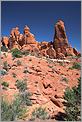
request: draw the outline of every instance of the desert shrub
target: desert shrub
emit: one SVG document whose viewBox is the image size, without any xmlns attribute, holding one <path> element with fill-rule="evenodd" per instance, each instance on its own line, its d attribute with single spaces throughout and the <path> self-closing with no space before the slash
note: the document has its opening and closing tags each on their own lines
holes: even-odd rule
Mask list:
<svg viewBox="0 0 82 122">
<path fill-rule="evenodd" d="M 74 62 L 72 67 L 68 68 L 71 69 L 76 69 L 80 70 L 81 68 L 81 64 L 77 62 Z"/>
<path fill-rule="evenodd" d="M 66 56 L 74 56 L 71 54 L 66 54 Z"/>
<path fill-rule="evenodd" d="M 32 95 L 32 94 L 26 91 L 24 93 L 23 91 L 20 95 L 20 98 L 22 102 L 23 105 L 31 106 L 32 104 L 32 100 L 31 102 L 30 98 Z"/>
<path fill-rule="evenodd" d="M 27 82 L 26 82 L 23 80 L 17 80 L 15 85 L 16 85 L 20 92 L 25 92 L 23 91 L 27 90 Z"/>
<path fill-rule="evenodd" d="M 51 61 L 50 58 L 46 58 L 46 59 L 49 64 L 53 63 L 52 59 Z"/>
<path fill-rule="evenodd" d="M 28 92 L 27 91 L 27 84 L 25 80 L 20 81 L 22 80 L 17 80 L 15 85 L 16 85 L 19 90 L 20 94 L 20 96 L 19 94 L 22 104 L 24 104 L 28 106 L 32 105 L 32 103 L 30 99 L 30 97 L 32 94 Z"/>
<path fill-rule="evenodd" d="M 22 51 L 22 55 L 25 55 L 26 56 L 30 54 L 30 51 L 26 50 L 24 51 Z"/>
<path fill-rule="evenodd" d="M 26 113 L 26 109 L 23 105 L 22 107 L 21 100 L 18 96 L 17 96 L 11 104 L 10 104 L 6 101 L 2 99 L 1 104 L 1 120 L 4 121 L 12 121 L 17 120 L 17 119 L 22 117 L 22 115 Z"/>
<path fill-rule="evenodd" d="M 12 54 L 13 57 L 20 58 L 22 57 L 22 52 L 16 48 L 11 50 Z"/>
<path fill-rule="evenodd" d="M 59 62 L 60 66 L 64 66 L 64 62 L 60 62 L 60 64 Z"/>
<path fill-rule="evenodd" d="M 68 80 L 65 76 L 64 78 L 63 76 L 62 81 L 66 81 L 64 82 L 68 83 Z"/>
<path fill-rule="evenodd" d="M 9 87 L 9 83 L 4 81 L 4 82 L 1 83 L 1 85 L 5 87 Z"/>
<path fill-rule="evenodd" d="M 7 58 L 7 53 L 2 54 L 6 57 L 4 58 Z"/>
<path fill-rule="evenodd" d="M 53 66 L 52 65 L 48 65 L 49 68 L 53 68 Z"/>
<path fill-rule="evenodd" d="M 26 68 L 23 73 L 26 73 L 24 74 L 28 73 L 28 71 Z"/>
<path fill-rule="evenodd" d="M 77 69 L 79 69 L 80 71 L 81 67 L 81 64 L 79 63 L 74 63 L 72 67 L 72 68 Z"/>
<path fill-rule="evenodd" d="M 3 64 L 3 70 L 4 68 L 7 72 L 8 71 L 8 67 L 9 69 L 8 64 L 6 60 Z"/>
<path fill-rule="evenodd" d="M 12 73 L 12 74 L 15 79 L 17 75 L 14 73 Z"/>
<path fill-rule="evenodd" d="M 71 89 L 67 88 L 69 89 L 66 89 L 66 91 L 64 95 L 64 99 L 67 101 L 66 106 L 66 107 L 65 111 L 66 115 L 64 119 L 67 121 L 80 121 L 81 119 L 81 78 L 77 79 L 79 80 L 79 84 L 78 87 L 74 87 Z"/>
<path fill-rule="evenodd" d="M 5 70 L 1 70 L 0 73 L 2 75 L 6 75 L 7 73 L 7 71 Z"/>
<path fill-rule="evenodd" d="M 20 66 L 21 65 L 21 61 L 19 60 L 17 60 L 17 65 Z"/>
<path fill-rule="evenodd" d="M 33 120 L 37 118 L 41 119 L 45 120 L 43 119 L 48 119 L 48 114 L 45 109 L 41 108 L 41 107 L 37 108 L 32 112 L 32 115 L 31 120 Z"/>
<path fill-rule="evenodd" d="M 7 48 L 4 46 L 2 46 L 1 49 L 2 52 L 8 52 L 8 48 Z"/>
<path fill-rule="evenodd" d="M 31 74 L 30 70 L 28 69 L 26 69 L 22 72 L 26 74 L 28 73 Z"/>
</svg>

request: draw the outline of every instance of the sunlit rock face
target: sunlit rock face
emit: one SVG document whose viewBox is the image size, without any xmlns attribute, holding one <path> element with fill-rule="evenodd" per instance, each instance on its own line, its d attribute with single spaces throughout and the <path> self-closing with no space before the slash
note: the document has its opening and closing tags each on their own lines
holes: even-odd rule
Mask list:
<svg viewBox="0 0 82 122">
<path fill-rule="evenodd" d="M 30 32 L 30 28 L 26 25 L 24 28 L 24 36 L 23 34 L 25 42 L 27 44 L 36 44 L 35 36 Z"/>
<path fill-rule="evenodd" d="M 10 49 L 11 50 L 13 48 L 17 48 L 23 50 L 28 50 L 34 53 L 37 53 L 43 56 L 47 56 L 51 58 L 55 58 L 64 59 L 66 56 L 71 55 L 75 56 L 76 55 L 80 55 L 80 54 L 76 49 L 71 47 L 71 45 L 69 45 L 66 33 L 64 22 L 62 20 L 58 20 L 58 21 L 55 25 L 55 32 L 53 42 L 51 40 L 50 42 L 44 41 L 40 42 L 36 41 L 35 36 L 35 35 L 30 32 L 30 29 L 26 24 L 23 30 L 23 32 L 21 35 L 19 28 L 19 27 L 12 28 L 10 32 L 10 36 L 8 37 L 6 36 L 2 37 L 1 41 L 3 46 L 5 46 L 5 47 Z"/>
<path fill-rule="evenodd" d="M 56 49 L 56 54 L 57 52 L 59 56 L 59 52 L 61 55 L 61 53 L 65 55 L 66 53 L 66 48 L 69 46 L 68 41 L 66 34 L 64 23 L 62 20 L 60 20 L 56 23 L 55 27 L 55 31 L 53 44 L 55 51 Z"/>
<path fill-rule="evenodd" d="M 63 58 L 69 55 L 74 55 L 72 56 L 77 55 L 78 55 L 78 51 L 74 50 L 71 46 L 72 45 L 69 45 L 66 33 L 64 22 L 62 20 L 58 20 L 58 21 L 55 25 L 55 31 L 53 43 L 54 48 L 56 51 L 56 56 L 57 58 L 61 58 L 62 57 Z"/>
</svg>

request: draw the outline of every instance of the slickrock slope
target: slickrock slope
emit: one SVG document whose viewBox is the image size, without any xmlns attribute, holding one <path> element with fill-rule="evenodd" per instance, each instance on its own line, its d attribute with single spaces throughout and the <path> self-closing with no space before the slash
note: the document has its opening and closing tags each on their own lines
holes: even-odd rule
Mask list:
<svg viewBox="0 0 82 122">
<path fill-rule="evenodd" d="M 81 54 L 75 49 L 70 46 L 69 45 L 65 30 L 64 22 L 60 20 L 56 23 L 55 28 L 55 32 L 54 41 L 52 42 L 37 42 L 34 35 L 30 33 L 30 28 L 26 26 L 25 26 L 23 34 L 20 34 L 19 29 L 18 27 L 12 29 L 9 37 L 3 37 L 1 41 L 2 41 L 2 46 L 6 46 L 7 49 L 8 47 L 8 52 L 1 51 L 1 62 L 2 60 L 1 70 L 3 70 L 7 73 L 1 75 L 1 82 L 5 81 L 5 82 L 9 83 L 9 87 L 7 89 L 3 89 L 3 87 L 1 84 L 1 89 L 2 89 L 1 93 L 4 97 L 5 94 L 5 99 L 6 99 L 10 102 L 14 99 L 14 95 L 18 93 L 19 92 L 15 84 L 16 84 L 16 80 L 24 80 L 27 82 L 28 86 L 28 91 L 32 93 L 31 99 L 33 104 L 29 107 L 30 111 L 25 114 L 24 119 L 27 120 L 31 118 L 31 114 L 33 110 L 37 107 L 39 107 L 46 108 L 51 118 L 55 118 L 55 114 L 56 116 L 58 112 L 64 112 L 64 107 L 63 102 L 65 101 L 63 98 L 64 93 L 66 88 L 69 87 L 71 88 L 78 85 L 78 79 L 80 76 L 80 70 L 78 69 L 70 68 L 72 67 L 74 63 L 80 63 L 81 59 L 77 56 Z M 13 58 L 11 51 L 12 48 L 17 48 L 23 53 L 22 57 L 18 58 Z M 6 66 L 4 68 L 4 66 L 5 61 L 6 62 Z M 64 60 L 59 60 L 62 59 Z"/>
<path fill-rule="evenodd" d="M 71 87 L 78 85 L 78 79 L 80 76 L 80 71 L 76 69 L 69 69 L 71 68 L 68 68 L 72 66 L 74 62 L 80 62 L 80 59 L 71 59 L 70 57 L 70 62 L 65 63 L 65 62 L 61 62 L 64 64 L 61 64 L 61 63 L 60 59 L 58 64 L 58 61 L 52 61 L 51 59 L 39 58 L 35 56 L 27 55 L 29 56 L 24 56 L 21 58 L 17 58 L 13 60 L 11 53 L 7 53 L 6 57 L 3 53 L 1 56 L 2 62 L 2 70 L 4 65 L 3 65 L 5 61 L 7 61 L 9 68 L 6 75 L 1 76 L 1 81 L 5 81 L 9 83 L 9 86 L 7 90 L 3 89 L 2 90 L 2 95 L 5 95 L 8 101 L 12 101 L 14 98 L 14 94 L 18 94 L 18 90 L 15 85 L 17 79 L 20 80 L 26 80 L 28 85 L 28 89 L 32 94 L 32 95 L 31 99 L 33 104 L 30 108 L 32 112 L 38 105 L 38 107 L 40 106 L 44 108 L 45 106 L 46 108 L 46 109 L 49 113 L 52 119 L 58 112 L 64 112 L 63 107 L 64 109 L 64 107 L 62 103 L 64 101 L 63 96 L 64 93 L 66 88 L 68 87 L 72 88 Z M 17 63 L 19 59 L 21 63 L 21 65 L 18 65 Z M 27 115 L 24 119 L 28 119 Z M 14 73 L 16 76 L 15 78 L 13 75 Z M 26 73 L 23 71 L 27 70 L 27 72 Z M 31 115 L 30 112 L 29 115 Z"/>
</svg>

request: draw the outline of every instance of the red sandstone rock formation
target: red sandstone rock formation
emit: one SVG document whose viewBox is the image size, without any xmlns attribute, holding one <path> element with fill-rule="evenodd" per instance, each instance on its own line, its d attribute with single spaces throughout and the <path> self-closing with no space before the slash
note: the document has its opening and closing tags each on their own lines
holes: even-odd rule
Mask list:
<svg viewBox="0 0 82 122">
<path fill-rule="evenodd" d="M 25 26 L 24 30 L 24 34 L 23 37 L 24 35 L 25 44 L 36 44 L 36 41 L 34 36 L 31 32 L 30 34 L 30 30 L 28 26 Z"/>
<path fill-rule="evenodd" d="M 3 47 L 4 45 L 7 49 L 8 48 L 9 42 L 9 38 L 6 36 L 2 37 L 2 40 L 1 40 Z"/>
<path fill-rule="evenodd" d="M 66 49 L 70 45 L 68 44 L 68 40 L 66 35 L 66 32 L 65 32 L 65 26 L 64 26 L 64 22 L 60 20 L 56 23 L 56 25 L 55 25 L 55 35 L 54 35 L 54 42 L 53 42 L 53 45 L 56 51 L 57 55 L 60 55 L 61 58 L 61 53 L 62 53 L 62 55 L 64 54 L 64 55 L 66 55 Z M 59 57 L 59 56 L 58 57 Z"/>
<path fill-rule="evenodd" d="M 43 56 L 47 56 L 47 55 L 51 58 L 57 58 L 64 59 L 66 56 L 71 55 L 80 55 L 80 54 L 76 49 L 71 47 L 68 43 L 68 40 L 66 34 L 64 23 L 62 20 L 60 20 L 56 23 L 55 28 L 55 32 L 53 44 L 52 42 L 48 42 L 44 41 L 40 43 L 36 41 L 35 36 L 30 32 L 30 28 L 26 25 L 24 28 L 23 34 L 20 34 L 19 29 L 18 27 L 14 28 L 13 27 L 10 33 L 10 37 L 9 38 L 7 37 L 3 37 L 1 41 L 2 41 L 2 45 L 3 45 L 10 49 L 15 48 L 21 49 L 24 50 L 29 50 L 33 53 L 37 53 Z"/>
<path fill-rule="evenodd" d="M 78 51 L 76 51 L 69 45 L 68 40 L 66 34 L 64 22 L 61 20 L 60 20 L 56 23 L 55 28 L 55 32 L 53 45 L 55 50 L 56 50 L 56 57 L 59 58 L 64 58 L 65 56 L 72 55 L 77 55 L 78 53 Z"/>
<path fill-rule="evenodd" d="M 69 43 L 68 45 L 68 40 L 66 35 L 64 23 L 64 22 L 60 20 L 56 23 L 55 27 L 55 31 L 54 40 L 54 47 L 56 51 L 58 48 L 61 48 L 61 53 L 62 51 L 63 46 L 64 47 L 68 47 Z"/>
<path fill-rule="evenodd" d="M 52 44 L 46 52 L 48 56 L 49 54 L 49 58 L 53 58 L 52 59 L 56 58 L 56 52 L 53 47 L 53 46 Z"/>
</svg>

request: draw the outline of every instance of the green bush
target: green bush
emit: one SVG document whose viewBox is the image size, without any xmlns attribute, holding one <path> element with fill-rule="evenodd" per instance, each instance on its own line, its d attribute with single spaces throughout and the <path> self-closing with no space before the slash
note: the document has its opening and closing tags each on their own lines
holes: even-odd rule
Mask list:
<svg viewBox="0 0 82 122">
<path fill-rule="evenodd" d="M 7 48 L 4 46 L 2 46 L 1 49 L 2 52 L 8 52 L 8 48 Z"/>
<path fill-rule="evenodd" d="M 4 68 L 7 72 L 8 71 L 8 67 L 9 69 L 8 64 L 6 60 L 3 64 L 3 70 Z"/>
<path fill-rule="evenodd" d="M 14 73 L 12 73 L 12 74 L 15 79 L 17 75 Z"/>
<path fill-rule="evenodd" d="M 23 91 L 27 90 L 27 82 L 23 80 L 17 80 L 15 85 L 16 85 L 20 92 L 25 92 Z"/>
<path fill-rule="evenodd" d="M 29 72 L 28 69 L 25 69 L 23 73 L 25 73 L 25 74 Z"/>
<path fill-rule="evenodd" d="M 79 84 L 78 87 L 74 87 L 71 89 L 68 88 L 65 93 L 64 95 L 64 99 L 67 101 L 66 106 L 66 107 L 65 111 L 66 115 L 64 119 L 67 121 L 80 121 L 81 119 L 81 78 L 77 79 L 79 80 Z"/>
<path fill-rule="evenodd" d="M 64 66 L 64 62 L 60 62 L 60 64 L 59 62 L 60 66 Z"/>
<path fill-rule="evenodd" d="M 10 104 L 8 102 L 4 100 L 3 99 L 2 97 L 1 106 L 1 120 L 4 121 L 12 121 L 17 120 L 17 119 L 22 117 L 22 115 L 26 113 L 26 109 L 23 105 L 22 107 L 21 100 L 18 96 L 17 96 L 14 101 Z"/>
<path fill-rule="evenodd" d="M 36 108 L 32 113 L 32 115 L 31 120 L 35 120 L 37 118 L 42 119 L 45 120 L 43 119 L 48 119 L 48 114 L 45 109 L 44 109 L 40 107 L 38 108 Z"/>
<path fill-rule="evenodd" d="M 21 54 L 26 56 L 30 54 L 30 51 L 26 50 L 22 52 L 23 53 Z"/>
<path fill-rule="evenodd" d="M 12 54 L 13 57 L 20 58 L 22 57 L 22 52 L 16 48 L 11 50 Z"/>
<path fill-rule="evenodd" d="M 21 65 L 21 61 L 19 60 L 17 60 L 17 65 L 20 66 Z"/>
<path fill-rule="evenodd" d="M 7 71 L 5 70 L 1 70 L 0 73 L 2 75 L 6 75 L 7 73 Z"/>
<path fill-rule="evenodd" d="M 22 102 L 23 105 L 31 106 L 32 104 L 32 100 L 31 102 L 30 98 L 32 95 L 32 94 L 26 91 L 24 93 L 23 91 L 20 95 L 20 98 Z"/>
<path fill-rule="evenodd" d="M 76 69 L 80 70 L 81 68 L 81 64 L 77 62 L 78 63 L 74 62 L 72 67 L 68 68 L 71 69 Z"/>
<path fill-rule="evenodd" d="M 22 119 L 22 118 L 27 111 L 27 106 L 33 105 L 32 104 L 32 103 L 30 99 L 30 97 L 32 94 L 28 92 L 27 91 L 27 85 L 25 81 L 23 80 L 24 81 L 17 80 L 16 83 L 16 85 L 20 92 L 18 92 L 20 93 L 16 95 L 14 100 L 13 100 L 11 104 L 10 104 L 2 99 L 1 104 L 1 120 L 4 121 L 13 121 L 18 119 Z"/>
<path fill-rule="evenodd" d="M 66 81 L 64 82 L 68 83 L 68 80 L 65 76 L 64 78 L 63 76 L 62 81 Z"/>
<path fill-rule="evenodd" d="M 26 69 L 22 72 L 26 74 L 28 73 L 31 74 L 30 70 Z"/>
<path fill-rule="evenodd" d="M 76 69 L 80 69 L 79 70 L 81 69 L 81 64 L 79 63 L 74 63 L 72 67 Z"/>
<path fill-rule="evenodd" d="M 7 82 L 2 82 L 1 85 L 5 87 L 9 87 L 9 83 Z"/>
</svg>

